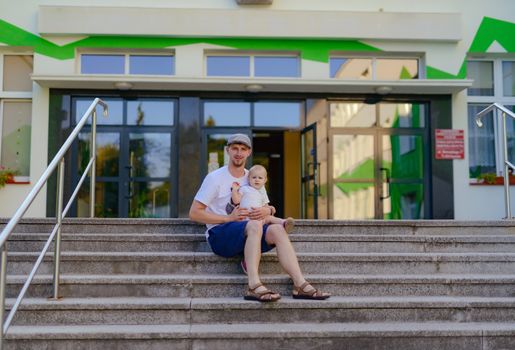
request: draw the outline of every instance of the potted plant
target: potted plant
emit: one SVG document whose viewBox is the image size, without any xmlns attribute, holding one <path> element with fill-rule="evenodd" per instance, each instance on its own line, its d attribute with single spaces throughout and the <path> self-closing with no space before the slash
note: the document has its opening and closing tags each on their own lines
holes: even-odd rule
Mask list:
<svg viewBox="0 0 515 350">
<path fill-rule="evenodd" d="M 496 185 L 503 185 L 504 183 L 504 176 L 498 176 L 494 173 L 482 173 L 484 174 L 480 174 L 477 178 L 479 183 L 483 184 Z M 509 178 L 509 182 L 511 185 L 515 184 L 515 177 L 510 171 Z"/>
<path fill-rule="evenodd" d="M 6 183 L 14 183 L 14 176 L 18 174 L 18 171 L 0 166 L 0 188 L 4 187 Z"/>
<path fill-rule="evenodd" d="M 477 178 L 479 183 L 488 184 L 495 184 L 496 182 L 497 175 L 494 173 L 481 173 Z"/>
</svg>

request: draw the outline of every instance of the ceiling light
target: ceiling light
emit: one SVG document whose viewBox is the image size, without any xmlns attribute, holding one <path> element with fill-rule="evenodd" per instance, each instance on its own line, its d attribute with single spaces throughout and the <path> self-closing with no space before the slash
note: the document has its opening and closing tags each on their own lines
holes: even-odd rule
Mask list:
<svg viewBox="0 0 515 350">
<path fill-rule="evenodd" d="M 115 88 L 119 89 L 120 90 L 128 90 L 132 89 L 133 85 L 132 83 L 128 82 L 118 82 L 114 83 Z"/>
<path fill-rule="evenodd" d="M 393 89 L 389 86 L 379 86 L 375 88 L 376 93 L 380 95 L 384 95 L 389 94 L 392 90 Z"/>
<path fill-rule="evenodd" d="M 263 90 L 263 86 L 258 84 L 250 84 L 245 87 L 248 92 L 255 93 L 259 92 Z"/>
</svg>

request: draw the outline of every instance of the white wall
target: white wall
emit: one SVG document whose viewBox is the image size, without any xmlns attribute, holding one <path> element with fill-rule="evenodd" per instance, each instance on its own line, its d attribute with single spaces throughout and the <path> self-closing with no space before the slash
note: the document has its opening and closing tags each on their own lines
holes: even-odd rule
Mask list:
<svg viewBox="0 0 515 350">
<path fill-rule="evenodd" d="M 462 160 L 453 160 L 454 180 L 454 196 L 455 218 L 459 220 L 472 219 L 476 220 L 493 219 L 501 219 L 505 217 L 505 211 L 504 186 L 496 185 L 490 185 L 486 186 L 470 184 L 469 179 L 468 146 L 468 138 L 465 136 L 465 153 L 466 159 Z M 457 94 L 453 98 L 453 128 L 468 131 L 467 96 L 465 91 Z M 515 209 L 515 186 L 511 186 L 511 207 Z M 515 216 L 515 211 L 512 211 Z"/>
</svg>

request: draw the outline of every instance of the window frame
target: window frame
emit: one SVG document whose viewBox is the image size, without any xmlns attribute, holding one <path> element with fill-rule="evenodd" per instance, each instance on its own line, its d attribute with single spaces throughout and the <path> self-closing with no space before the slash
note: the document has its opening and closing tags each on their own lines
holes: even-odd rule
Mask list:
<svg viewBox="0 0 515 350">
<path fill-rule="evenodd" d="M 421 53 L 414 52 L 412 53 L 397 52 L 395 53 L 385 52 L 378 55 L 377 53 L 370 54 L 364 53 L 331 52 L 329 54 L 327 71 L 329 80 L 349 80 L 353 81 L 359 79 L 346 79 L 331 77 L 331 59 L 335 58 L 346 59 L 368 59 L 372 60 L 371 64 L 372 70 L 372 75 L 370 81 L 383 81 L 376 78 L 377 66 L 377 59 L 393 59 L 406 60 L 413 59 L 417 60 L 418 78 L 410 80 L 420 80 L 426 78 L 426 71 L 425 56 Z"/>
<path fill-rule="evenodd" d="M 4 121 L 3 110 L 4 102 L 30 102 L 33 109 L 33 90 L 29 91 L 4 91 L 3 87 L 3 83 L 4 61 L 4 56 L 32 56 L 34 60 L 34 52 L 26 50 L 15 51 L 7 50 L 6 51 L 0 50 L 0 165 L 2 165 L 2 161 L 1 156 L 2 149 L 3 121 Z M 30 178 L 31 169 L 31 165 L 29 160 L 29 173 L 28 178 Z M 29 180 L 25 177 L 23 177 L 24 179 L 20 181 L 24 183 Z M 32 114 L 31 116 L 31 129 L 32 127 Z M 30 136 L 32 139 L 32 130 Z M 34 67 L 33 70 L 34 73 Z M 30 154 L 29 157 L 30 160 Z"/>
<path fill-rule="evenodd" d="M 156 77 L 176 77 L 176 55 L 175 50 L 140 50 L 142 51 L 134 50 L 129 51 L 123 50 L 78 50 L 75 57 L 77 57 L 75 67 L 76 74 L 84 76 L 93 76 L 97 75 L 106 76 L 118 76 L 143 77 L 147 76 Z M 130 74 L 130 56 L 173 56 L 173 74 Z M 124 56 L 124 74 L 108 73 L 82 73 L 81 69 L 82 63 L 82 55 L 91 55 L 106 56 L 115 55 Z"/>
<path fill-rule="evenodd" d="M 250 52 L 244 51 L 213 51 L 209 50 L 204 52 L 203 67 L 203 76 L 210 78 L 229 78 L 236 79 L 240 78 L 267 79 L 298 79 L 302 78 L 302 60 L 299 52 L 292 51 L 288 52 L 280 51 L 282 52 L 273 52 L 269 51 L 261 52 L 254 51 Z M 298 66 L 297 76 L 292 77 L 274 76 L 255 76 L 255 57 L 279 57 L 294 58 L 297 60 Z M 208 57 L 249 57 L 249 70 L 250 74 L 247 76 L 237 76 L 215 75 L 208 75 Z"/>
<path fill-rule="evenodd" d="M 502 63 L 506 61 L 515 62 L 515 57 L 511 56 L 492 56 L 482 57 L 468 56 L 466 60 L 466 64 L 470 61 L 485 61 L 493 63 L 493 95 L 489 96 L 476 96 L 468 95 L 468 89 L 467 92 L 467 125 L 471 122 L 468 113 L 468 106 L 480 104 L 487 106 L 493 103 L 498 103 L 504 105 L 515 106 L 515 96 L 504 96 L 503 89 L 503 78 Z M 494 118 L 493 119 L 495 154 L 496 176 L 502 176 L 504 170 L 503 157 L 503 142 L 502 127 L 500 124 L 500 117 L 496 109 L 493 113 Z M 469 183 L 476 183 L 476 179 L 471 177 L 470 172 L 470 154 L 468 154 L 469 162 L 468 166 L 469 170 Z M 470 148 L 468 145 L 468 152 L 470 152 Z"/>
</svg>

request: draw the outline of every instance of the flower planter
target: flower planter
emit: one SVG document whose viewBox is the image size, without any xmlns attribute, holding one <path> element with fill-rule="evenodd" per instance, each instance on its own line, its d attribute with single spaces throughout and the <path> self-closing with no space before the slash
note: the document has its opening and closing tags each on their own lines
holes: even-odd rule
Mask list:
<svg viewBox="0 0 515 350">
<path fill-rule="evenodd" d="M 486 182 L 484 178 L 481 182 L 478 182 L 477 185 L 504 185 L 504 177 L 502 176 L 498 176 L 493 179 Z M 515 176 L 510 176 L 509 179 L 509 184 L 511 185 L 515 185 Z"/>
<path fill-rule="evenodd" d="M 7 176 L 5 183 L 7 184 L 11 184 L 15 183 L 14 175 L 10 174 L 8 175 Z"/>
</svg>

